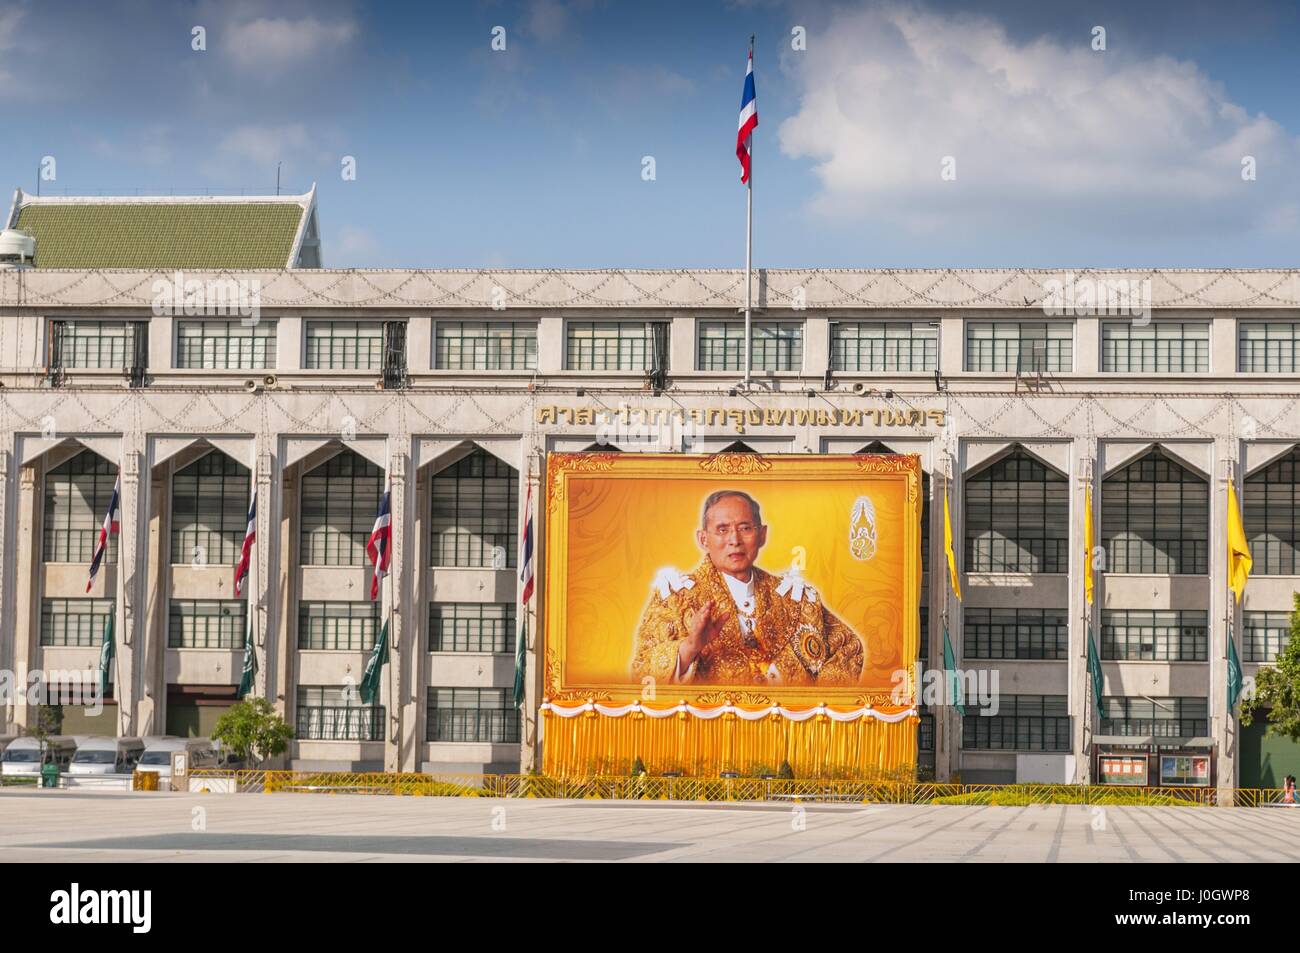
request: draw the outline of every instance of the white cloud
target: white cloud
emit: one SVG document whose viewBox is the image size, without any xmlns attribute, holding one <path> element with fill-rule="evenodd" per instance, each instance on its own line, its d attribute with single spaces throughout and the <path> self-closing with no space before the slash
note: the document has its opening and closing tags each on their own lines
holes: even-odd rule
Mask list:
<svg viewBox="0 0 1300 953">
<path fill-rule="evenodd" d="M 223 29 L 223 49 L 239 65 L 260 70 L 272 70 L 300 63 L 315 57 L 335 52 L 350 43 L 357 33 L 357 26 L 351 19 L 328 23 L 310 16 L 297 19 L 260 17 L 240 23 L 231 24 Z"/>
<path fill-rule="evenodd" d="M 1295 217 L 1276 208 L 1278 195 L 1263 184 L 1268 169 L 1280 180 L 1300 163 L 1297 141 L 1267 116 L 1250 114 L 1193 63 L 1162 57 L 1144 59 L 1091 49 L 1086 35 L 1070 46 L 1045 38 L 1021 42 L 987 17 L 939 15 L 922 7 L 891 6 L 837 10 L 823 29 L 810 33 L 807 53 L 785 52 L 782 67 L 794 77 L 800 100 L 797 112 L 778 127 L 781 150 L 791 157 L 812 159 L 821 187 L 813 208 L 830 217 L 866 216 L 921 232 L 953 226 L 954 212 L 995 212 L 999 218 L 1031 220 L 1096 203 L 1130 204 L 1126 215 L 1165 214 L 1208 223 L 1220 215 L 1274 227 Z M 1260 182 L 1241 181 L 1241 158 L 1253 154 L 1260 163 Z M 956 158 L 957 181 L 942 181 L 939 171 L 944 156 Z"/>
<path fill-rule="evenodd" d="M 100 137 L 93 142 L 93 149 L 97 156 L 109 161 L 138 164 L 150 167 L 166 166 L 171 160 L 173 154 L 172 143 L 173 133 L 170 127 L 164 124 L 151 124 L 115 139 Z"/>
<path fill-rule="evenodd" d="M 19 37 L 19 28 L 26 11 L 14 5 L 0 6 L 0 51 L 5 51 L 13 48 L 17 45 Z"/>
</svg>

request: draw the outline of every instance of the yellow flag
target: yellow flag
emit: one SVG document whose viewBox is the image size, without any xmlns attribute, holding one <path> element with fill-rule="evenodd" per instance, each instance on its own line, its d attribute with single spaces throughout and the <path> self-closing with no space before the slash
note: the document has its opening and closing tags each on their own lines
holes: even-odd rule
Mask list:
<svg viewBox="0 0 1300 953">
<path fill-rule="evenodd" d="M 1086 603 L 1090 606 L 1094 600 L 1094 578 L 1093 569 L 1094 539 L 1094 528 L 1091 486 L 1088 486 L 1085 497 L 1085 511 L 1084 515 L 1085 523 L 1084 534 L 1085 546 L 1084 583 Z"/>
<path fill-rule="evenodd" d="M 948 496 L 945 491 L 944 502 L 944 541 L 952 588 L 958 600 L 962 599 L 953 545 L 953 540 Z"/>
<path fill-rule="evenodd" d="M 1230 480 L 1228 486 L 1228 524 L 1227 528 L 1228 564 L 1228 586 L 1234 593 L 1237 602 L 1241 600 L 1253 562 L 1243 525 L 1235 489 L 1234 482 Z"/>
</svg>

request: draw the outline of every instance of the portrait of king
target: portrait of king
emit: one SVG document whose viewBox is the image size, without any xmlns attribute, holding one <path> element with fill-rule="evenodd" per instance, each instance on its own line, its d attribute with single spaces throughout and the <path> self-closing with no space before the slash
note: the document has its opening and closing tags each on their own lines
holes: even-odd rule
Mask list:
<svg viewBox="0 0 1300 953">
<path fill-rule="evenodd" d="M 850 686 L 859 683 L 864 665 L 864 639 L 824 606 L 815 588 L 793 569 L 777 577 L 755 565 L 768 534 L 759 502 L 745 491 L 722 489 L 710 494 L 704 502 L 696 541 L 704 555 L 699 564 L 689 573 L 670 568 L 660 570 L 652 583 L 650 597 L 636 630 L 630 672 L 637 680 L 650 676 L 665 684 L 796 686 Z"/>
</svg>

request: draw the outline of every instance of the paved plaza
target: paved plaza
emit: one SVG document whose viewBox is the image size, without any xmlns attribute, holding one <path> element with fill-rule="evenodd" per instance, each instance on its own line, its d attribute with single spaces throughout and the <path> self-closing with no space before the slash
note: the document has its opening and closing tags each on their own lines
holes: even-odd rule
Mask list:
<svg viewBox="0 0 1300 953">
<path fill-rule="evenodd" d="M 1300 860 L 1300 810 L 1266 808 L 1029 806 L 1003 807 L 920 805 L 816 805 L 524 800 L 289 794 L 164 794 L 7 789 L 0 791 L 0 861 L 362 861 L 387 860 L 606 861 L 1115 862 L 1260 862 Z"/>
</svg>

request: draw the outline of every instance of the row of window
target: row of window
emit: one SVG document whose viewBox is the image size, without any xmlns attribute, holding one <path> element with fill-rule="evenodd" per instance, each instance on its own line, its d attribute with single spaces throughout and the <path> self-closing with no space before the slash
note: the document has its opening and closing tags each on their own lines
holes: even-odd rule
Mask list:
<svg viewBox="0 0 1300 953">
<path fill-rule="evenodd" d="M 435 603 L 429 607 L 428 652 L 474 652 L 512 654 L 515 649 L 516 616 L 514 603 Z M 298 649 L 310 650 L 370 651 L 380 628 L 380 608 L 377 602 L 305 601 L 299 605 Z M 245 644 L 247 600 L 172 600 L 169 607 L 168 648 L 237 649 Z M 90 598 L 46 598 L 42 604 L 40 645 L 89 647 L 100 646 L 108 617 L 113 609 L 113 600 Z"/>
<path fill-rule="evenodd" d="M 1128 321 L 1102 321 L 1100 370 L 1110 373 L 1207 373 L 1210 369 L 1210 322 L 1159 321 L 1140 326 Z M 964 370 L 974 372 L 1069 372 L 1073 370 L 1073 324 L 1063 321 L 966 321 Z M 830 369 L 842 372 L 929 372 L 938 368 L 938 322 L 831 320 L 830 325 Z M 573 371 L 644 371 L 668 367 L 670 321 L 566 321 L 565 368 Z M 438 321 L 434 321 L 433 368 L 437 370 L 536 370 L 538 356 L 536 323 L 510 320 Z M 277 320 L 263 319 L 253 323 L 237 320 L 178 320 L 176 327 L 176 367 L 187 369 L 264 370 L 277 366 Z M 381 370 L 406 353 L 404 323 L 373 320 L 308 320 L 304 322 L 304 366 L 309 369 Z M 65 369 L 124 369 L 144 359 L 147 322 L 91 320 L 51 321 L 51 367 Z M 1300 371 L 1300 322 L 1239 322 L 1237 371 L 1292 373 Z M 803 323 L 796 321 L 751 321 L 751 368 L 793 373 L 803 369 Z M 744 322 L 733 320 L 699 320 L 696 333 L 696 370 L 739 371 L 744 367 Z"/>
<path fill-rule="evenodd" d="M 1070 735 L 1071 719 L 1066 709 L 1066 696 L 1006 695 L 999 697 L 997 714 L 989 716 L 969 712 L 962 720 L 962 747 L 969 750 L 1018 750 L 1068 752 L 1072 749 Z M 1209 734 L 1208 704 L 1206 698 L 1153 698 L 1144 697 L 1102 697 L 1099 733 L 1106 735 L 1171 738 L 1203 737 Z"/>
<path fill-rule="evenodd" d="M 1208 571 L 1210 502 L 1208 482 L 1157 447 L 1100 482 L 1100 544 L 1105 555 L 1104 572 L 1203 575 Z M 964 568 L 971 573 L 1065 573 L 1069 565 L 1069 484 L 1066 477 L 1025 452 L 1016 450 L 964 480 Z M 480 448 L 431 477 L 430 566 L 506 569 L 514 566 L 518 515 L 517 471 Z M 301 565 L 364 565 L 366 544 L 382 492 L 383 473 L 374 463 L 346 450 L 305 474 L 301 482 L 299 561 Z M 232 565 L 237 559 L 246 527 L 249 469 L 215 450 L 177 472 L 172 485 L 172 559 L 175 564 Z M 114 465 L 86 450 L 46 474 L 42 553 L 46 562 L 89 562 L 116 476 Z M 1300 575 L 1300 447 L 1244 479 L 1243 517 L 1257 575 Z M 117 539 L 112 536 L 107 560 L 115 562 Z M 923 519 L 923 546 L 928 543 L 928 520 Z"/>
<path fill-rule="evenodd" d="M 1204 661 L 1208 659 L 1208 620 L 1206 611 L 1186 610 L 1107 609 L 1102 611 L 1100 649 L 1103 660 Z M 963 656 L 968 659 L 1031 659 L 1064 660 L 1068 655 L 1069 625 L 1065 609 L 967 608 L 963 610 Z M 1269 644 L 1280 648 L 1286 637 L 1278 638 L 1276 616 L 1288 617 L 1286 613 L 1246 612 L 1245 617 L 1245 652 L 1248 660 L 1267 651 Z"/>
<path fill-rule="evenodd" d="M 469 742 L 512 744 L 520 742 L 520 719 L 509 689 L 432 687 L 427 690 L 425 739 L 430 742 Z M 301 740 L 383 741 L 385 707 L 380 705 L 362 705 L 355 689 L 343 686 L 298 686 L 295 714 L 296 737 Z"/>
</svg>

